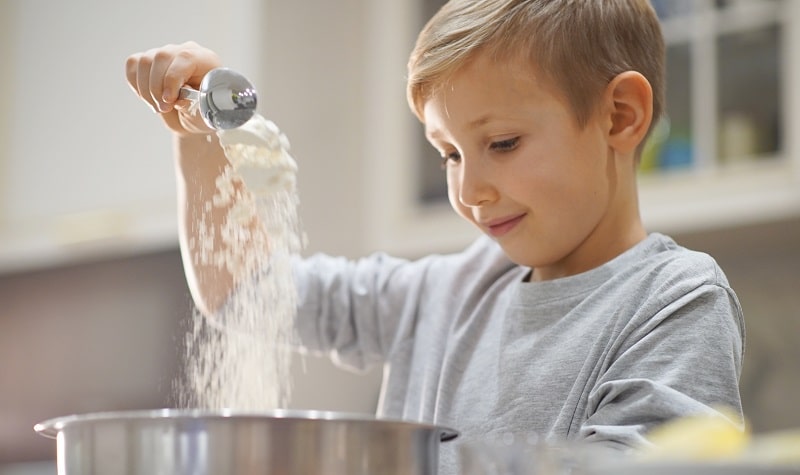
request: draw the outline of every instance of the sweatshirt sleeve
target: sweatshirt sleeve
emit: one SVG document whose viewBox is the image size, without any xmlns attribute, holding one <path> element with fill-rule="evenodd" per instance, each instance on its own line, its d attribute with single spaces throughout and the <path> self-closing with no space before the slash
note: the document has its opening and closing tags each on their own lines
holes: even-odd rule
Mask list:
<svg viewBox="0 0 800 475">
<path fill-rule="evenodd" d="M 581 428 L 582 437 L 591 440 L 632 447 L 647 444 L 645 436 L 650 429 L 673 418 L 712 412 L 721 408 L 742 415 L 738 385 L 744 348 L 744 325 L 742 312 L 738 300 L 723 278 L 717 282 L 705 282 L 687 291 L 676 289 L 665 290 L 672 300 L 665 305 L 661 298 L 642 303 L 643 311 L 652 315 L 620 338 L 621 343 L 589 397 L 588 418 Z"/>
<path fill-rule="evenodd" d="M 304 260 L 295 260 L 294 270 L 298 293 L 298 312 L 296 326 L 301 345 L 306 350 L 329 355 L 335 363 L 353 370 L 366 370 L 375 365 L 384 362 L 401 329 L 408 333 L 413 332 L 413 321 L 417 312 L 416 305 L 427 268 L 427 260 L 412 262 L 378 253 L 356 261 L 318 254 Z"/>
</svg>

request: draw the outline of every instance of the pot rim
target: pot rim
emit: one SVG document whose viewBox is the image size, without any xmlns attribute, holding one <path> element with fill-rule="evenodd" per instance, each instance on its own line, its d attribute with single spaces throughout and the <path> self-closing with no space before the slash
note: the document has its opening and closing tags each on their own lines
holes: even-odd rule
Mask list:
<svg viewBox="0 0 800 475">
<path fill-rule="evenodd" d="M 454 439 L 459 436 L 459 432 L 451 428 L 427 423 L 409 420 L 378 417 L 370 414 L 317 410 L 306 410 L 278 409 L 266 411 L 244 411 L 229 409 L 216 410 L 198 409 L 183 409 L 165 408 L 163 409 L 123 411 L 112 411 L 70 415 L 48 419 L 35 425 L 34 430 L 42 436 L 55 439 L 60 432 L 72 425 L 106 421 L 127 421 L 168 419 L 177 420 L 203 419 L 207 420 L 224 419 L 287 419 L 309 421 L 333 421 L 359 423 L 373 422 L 392 424 L 403 426 L 410 428 L 440 432 L 440 441 L 445 442 Z"/>
</svg>

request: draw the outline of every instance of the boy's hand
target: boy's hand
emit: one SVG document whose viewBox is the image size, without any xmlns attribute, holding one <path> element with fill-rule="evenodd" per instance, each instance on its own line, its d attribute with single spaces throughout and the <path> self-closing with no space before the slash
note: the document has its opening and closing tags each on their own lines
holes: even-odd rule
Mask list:
<svg viewBox="0 0 800 475">
<path fill-rule="evenodd" d="M 222 65 L 216 53 L 193 42 L 187 42 L 179 45 L 168 45 L 129 56 L 126 61 L 126 74 L 128 82 L 134 92 L 154 110 L 160 114 L 168 128 L 179 135 L 208 134 L 212 132 L 205 124 L 199 114 L 189 110 L 190 102 L 179 98 L 179 90 L 181 86 L 187 85 L 195 89 L 199 88 L 200 83 L 207 72 Z"/>
</svg>

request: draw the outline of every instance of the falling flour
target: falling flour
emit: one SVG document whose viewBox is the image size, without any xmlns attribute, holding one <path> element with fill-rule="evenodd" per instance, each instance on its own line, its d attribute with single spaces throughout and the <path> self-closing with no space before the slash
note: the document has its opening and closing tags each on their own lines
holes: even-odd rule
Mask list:
<svg viewBox="0 0 800 475">
<path fill-rule="evenodd" d="M 218 131 L 218 136 L 229 164 L 216 182 L 216 192 L 211 202 L 205 203 L 202 215 L 196 217 L 199 238 L 188 243 L 200 264 L 226 268 L 232 275 L 244 276 L 225 306 L 209 319 L 195 310 L 185 344 L 185 371 L 178 388 L 179 403 L 185 407 L 219 410 L 262 411 L 285 407 L 291 395 L 291 347 L 294 342 L 294 322 L 297 300 L 290 259 L 302 249 L 304 242 L 297 213 L 296 164 L 289 154 L 289 142 L 273 123 L 258 115 L 238 129 Z M 209 218 L 214 208 L 227 210 L 225 221 L 217 233 L 211 225 Z"/>
</svg>

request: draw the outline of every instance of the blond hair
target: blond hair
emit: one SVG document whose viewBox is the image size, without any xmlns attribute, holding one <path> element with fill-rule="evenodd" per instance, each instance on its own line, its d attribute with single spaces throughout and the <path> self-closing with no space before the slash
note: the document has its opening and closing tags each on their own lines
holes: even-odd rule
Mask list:
<svg viewBox="0 0 800 475">
<path fill-rule="evenodd" d="M 647 0 L 450 0 L 433 16 L 420 33 L 408 64 L 407 94 L 410 107 L 421 121 L 423 105 L 447 80 L 479 52 L 486 52 L 499 60 L 525 60 L 568 100 L 578 124 L 583 127 L 593 114 L 601 94 L 609 82 L 620 73 L 631 70 L 641 73 L 649 82 L 653 91 L 653 126 L 664 109 L 665 46 L 658 18 Z"/>
</svg>

